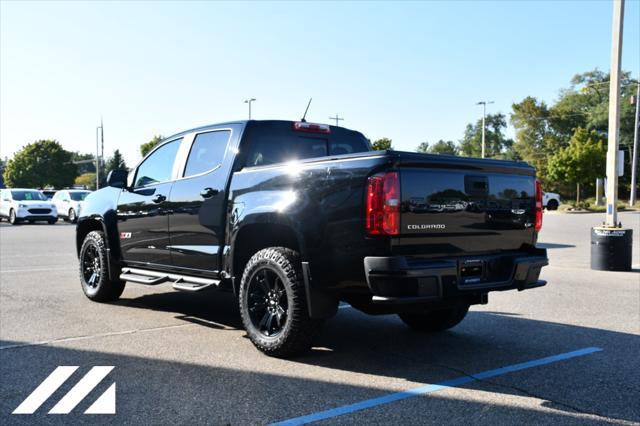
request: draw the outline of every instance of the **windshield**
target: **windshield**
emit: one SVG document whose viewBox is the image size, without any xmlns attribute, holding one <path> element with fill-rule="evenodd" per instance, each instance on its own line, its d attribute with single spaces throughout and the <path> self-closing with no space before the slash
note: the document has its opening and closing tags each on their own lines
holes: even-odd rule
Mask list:
<svg viewBox="0 0 640 426">
<path fill-rule="evenodd" d="M 34 200 L 41 201 L 45 201 L 48 199 L 41 192 L 37 191 L 18 191 L 12 190 L 11 192 L 13 200 L 20 201 L 29 201 Z"/>
<path fill-rule="evenodd" d="M 88 192 L 70 192 L 70 198 L 74 201 L 82 201 L 88 196 L 90 192 L 86 191 Z"/>
</svg>

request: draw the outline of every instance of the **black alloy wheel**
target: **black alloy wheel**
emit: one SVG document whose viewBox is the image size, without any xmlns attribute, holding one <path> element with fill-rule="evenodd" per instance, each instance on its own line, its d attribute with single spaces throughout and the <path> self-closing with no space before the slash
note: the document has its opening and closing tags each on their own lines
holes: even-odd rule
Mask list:
<svg viewBox="0 0 640 426">
<path fill-rule="evenodd" d="M 288 303 L 286 291 L 282 280 L 275 271 L 267 267 L 256 270 L 249 284 L 248 293 L 248 306 L 249 316 L 253 325 L 259 332 L 268 337 L 274 337 L 281 333 L 286 321 L 288 313 Z"/>
<path fill-rule="evenodd" d="M 83 254 L 82 261 L 82 270 L 81 272 L 86 286 L 95 291 L 101 278 L 102 270 L 101 261 L 98 249 L 96 245 L 92 244 L 87 247 Z"/>
</svg>

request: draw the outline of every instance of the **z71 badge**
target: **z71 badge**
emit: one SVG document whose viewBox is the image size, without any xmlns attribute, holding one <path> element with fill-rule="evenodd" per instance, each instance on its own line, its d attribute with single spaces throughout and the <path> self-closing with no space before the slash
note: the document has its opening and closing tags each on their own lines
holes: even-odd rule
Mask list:
<svg viewBox="0 0 640 426">
<path fill-rule="evenodd" d="M 130 239 L 131 237 L 131 232 L 120 232 L 120 239 Z"/>
</svg>

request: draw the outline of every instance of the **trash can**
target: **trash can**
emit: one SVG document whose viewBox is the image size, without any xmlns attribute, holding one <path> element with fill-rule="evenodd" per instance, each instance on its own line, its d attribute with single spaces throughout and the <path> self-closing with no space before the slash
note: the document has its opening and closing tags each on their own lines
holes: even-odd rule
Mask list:
<svg viewBox="0 0 640 426">
<path fill-rule="evenodd" d="M 596 270 L 621 271 L 631 271 L 632 267 L 632 229 L 600 227 L 593 227 L 591 230 L 591 269 Z"/>
</svg>

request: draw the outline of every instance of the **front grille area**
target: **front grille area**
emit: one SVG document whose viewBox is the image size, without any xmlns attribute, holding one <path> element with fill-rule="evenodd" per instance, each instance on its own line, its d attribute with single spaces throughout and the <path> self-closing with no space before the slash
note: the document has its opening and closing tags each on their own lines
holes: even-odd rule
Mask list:
<svg viewBox="0 0 640 426">
<path fill-rule="evenodd" d="M 49 214 L 51 211 L 51 209 L 41 208 L 31 208 L 33 209 L 28 209 L 28 212 L 32 214 Z"/>
</svg>

